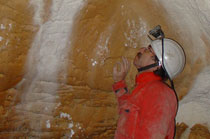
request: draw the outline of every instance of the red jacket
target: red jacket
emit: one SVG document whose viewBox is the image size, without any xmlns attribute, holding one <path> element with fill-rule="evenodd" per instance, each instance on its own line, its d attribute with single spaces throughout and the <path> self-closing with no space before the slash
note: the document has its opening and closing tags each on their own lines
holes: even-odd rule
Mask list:
<svg viewBox="0 0 210 139">
<path fill-rule="evenodd" d="M 126 85 L 124 80 L 118 82 L 113 85 L 113 89 L 118 99 L 119 114 L 119 118 L 117 126 L 117 129 L 115 133 L 115 139 L 173 139 L 174 135 L 175 125 L 175 118 L 177 110 L 177 100 L 174 91 L 161 81 L 161 78 L 152 72 L 146 72 L 141 74 L 136 77 L 136 86 L 131 94 L 128 93 Z"/>
</svg>

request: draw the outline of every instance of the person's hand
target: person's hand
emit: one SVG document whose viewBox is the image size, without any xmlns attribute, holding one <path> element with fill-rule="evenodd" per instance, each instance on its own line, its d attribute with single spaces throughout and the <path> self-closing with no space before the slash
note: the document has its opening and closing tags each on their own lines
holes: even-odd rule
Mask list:
<svg viewBox="0 0 210 139">
<path fill-rule="evenodd" d="M 113 78 L 114 82 L 118 82 L 125 79 L 126 76 L 130 68 L 130 64 L 127 59 L 127 58 L 122 57 L 122 63 L 120 62 L 116 63 L 113 69 Z M 120 67 L 120 69 L 117 68 Z"/>
</svg>

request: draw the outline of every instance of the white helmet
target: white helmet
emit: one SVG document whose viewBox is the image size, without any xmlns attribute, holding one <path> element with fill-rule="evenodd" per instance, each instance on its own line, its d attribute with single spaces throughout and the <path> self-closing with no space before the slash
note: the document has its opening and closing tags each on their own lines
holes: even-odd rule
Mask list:
<svg viewBox="0 0 210 139">
<path fill-rule="evenodd" d="M 184 51 L 180 45 L 176 42 L 175 41 L 170 39 L 164 38 L 164 65 L 165 69 L 168 74 L 170 78 L 171 79 L 175 78 L 177 75 L 183 71 L 185 65 L 186 59 Z M 156 55 L 162 64 L 162 41 L 161 39 L 157 39 L 157 40 L 152 41 L 151 45 Z"/>
</svg>

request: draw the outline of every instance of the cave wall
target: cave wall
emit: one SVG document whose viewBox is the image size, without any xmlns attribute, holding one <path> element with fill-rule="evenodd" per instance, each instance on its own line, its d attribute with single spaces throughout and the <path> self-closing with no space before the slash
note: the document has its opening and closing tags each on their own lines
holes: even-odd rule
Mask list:
<svg viewBox="0 0 210 139">
<path fill-rule="evenodd" d="M 186 53 L 187 61 L 185 68 L 181 75 L 175 79 L 175 85 L 180 102 L 180 110 L 178 113 L 177 122 L 185 122 L 187 126 L 178 126 L 179 137 L 183 138 L 200 136 L 209 137 L 209 129 L 208 112 L 199 114 L 189 120 L 189 114 L 184 111 L 190 107 L 191 112 L 199 113 L 199 110 L 208 111 L 209 103 L 205 103 L 210 99 L 198 101 L 191 106 L 189 102 L 200 99 L 205 93 L 205 98 L 209 98 L 208 83 L 208 78 L 203 78 L 208 76 L 209 54 L 209 22 L 210 18 L 207 13 L 210 7 L 190 1 L 181 2 L 181 0 L 175 2 L 171 1 L 156 0 L 152 1 L 140 0 L 70 0 L 58 1 L 54 0 L 38 1 L 20 0 L 13 1 L 9 0 L 0 0 L 0 19 L 1 23 L 0 42 L 0 122 L 0 138 L 19 138 L 17 137 L 41 138 L 113 138 L 116 127 L 117 116 L 117 103 L 114 95 L 111 89 L 113 83 L 112 76 L 112 69 L 115 63 L 120 60 L 122 56 L 127 57 L 131 63 L 138 49 L 146 46 L 150 43 L 147 34 L 149 30 L 158 24 L 161 25 L 167 37 L 177 40 L 183 47 Z M 134 85 L 136 70 L 133 65 L 126 79 L 129 89 L 132 90 Z M 200 90 L 196 90 L 200 84 L 205 84 Z M 199 106 L 197 111 L 192 110 L 194 105 Z M 196 93 L 191 92 L 201 92 L 199 97 L 195 97 Z M 205 117 L 203 121 L 197 120 L 200 116 Z M 186 130 L 188 132 L 183 135 L 180 135 Z M 206 82 L 199 82 L 202 80 Z"/>
</svg>

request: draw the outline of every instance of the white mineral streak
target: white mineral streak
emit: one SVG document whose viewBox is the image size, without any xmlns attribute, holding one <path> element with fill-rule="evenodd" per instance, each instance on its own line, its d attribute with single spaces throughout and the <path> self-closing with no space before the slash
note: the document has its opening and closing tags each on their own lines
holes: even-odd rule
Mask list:
<svg viewBox="0 0 210 139">
<path fill-rule="evenodd" d="M 7 27 L 3 24 L 1 24 L 0 27 L 1 30 L 5 30 L 6 28 Z"/>
<path fill-rule="evenodd" d="M 71 128 L 75 125 L 73 123 L 69 123 L 68 126 L 68 128 Z"/>
<path fill-rule="evenodd" d="M 210 66 L 208 67 L 207 67 L 200 73 L 196 79 L 195 83 L 194 83 L 192 88 L 188 94 L 188 95 L 183 98 L 184 99 L 180 101 L 179 108 L 176 119 L 178 123 L 184 122 L 191 128 L 193 125 L 199 123 L 205 125 L 210 129 L 210 82 L 209 84 L 210 78 Z M 183 136 L 183 138 L 184 138 L 188 137 L 190 128 L 188 129 Z"/>
<path fill-rule="evenodd" d="M 92 65 L 93 66 L 94 66 L 98 64 L 103 65 L 106 58 L 109 52 L 108 44 L 111 36 L 112 35 L 113 25 L 111 25 L 106 28 L 108 29 L 105 29 L 105 31 L 101 33 L 99 39 L 97 43 L 97 47 L 93 50 L 94 58 L 95 59 L 91 59 Z"/>
<path fill-rule="evenodd" d="M 34 112 L 34 116 L 39 119 L 40 124 L 34 120 L 29 122 L 32 128 L 41 129 L 40 125 L 45 122 L 46 122 L 46 127 L 50 129 L 50 121 L 44 121 L 43 115 L 39 115 L 38 113 L 51 115 L 53 110 L 56 106 L 55 99 L 56 101 L 56 92 L 58 88 L 57 77 L 59 72 L 65 71 L 69 48 L 69 41 L 73 20 L 76 13 L 80 8 L 84 0 L 52 0 L 53 2 L 51 9 L 51 16 L 47 22 L 43 23 L 41 18 L 44 10 L 43 7 L 43 0 L 37 0 L 35 1 L 31 1 L 31 4 L 35 7 L 35 11 L 34 22 L 40 26 L 39 30 L 35 37 L 35 38 L 28 55 L 28 60 L 26 66 L 27 73 L 24 78 L 27 80 L 20 83 L 28 82 L 24 89 L 25 91 L 22 100 L 22 104 L 17 105 L 16 109 L 22 109 Z M 62 112 L 61 117 L 67 116 L 69 120 L 71 119 L 70 115 L 66 115 Z M 71 130 L 71 136 L 75 133 Z M 9 26 L 12 27 L 12 25 Z"/>
<path fill-rule="evenodd" d="M 44 5 L 42 4 L 44 4 L 42 0 L 38 0 L 34 1 L 36 0 L 31 0 L 30 3 L 31 4 L 33 5 L 34 9 L 36 9 L 36 11 L 33 18 L 34 18 L 35 25 L 36 24 L 41 25 L 42 22 L 41 13 L 43 13 L 43 9 L 44 11 L 43 7 Z"/>
<path fill-rule="evenodd" d="M 10 22 L 9 27 L 9 32 L 12 28 L 12 24 Z"/>
<path fill-rule="evenodd" d="M 70 135 L 71 139 L 72 137 L 75 133 L 74 130 L 71 129 Z"/>
<path fill-rule="evenodd" d="M 191 60 L 195 61 L 199 58 L 205 58 L 205 54 L 206 48 L 204 41 L 201 38 L 202 35 L 206 35 L 208 39 L 210 36 L 210 1 L 208 0 L 202 0 L 202 3 L 198 0 L 166 0 L 153 0 L 159 4 L 161 3 L 166 10 L 169 18 L 168 17 L 168 22 L 170 22 L 172 26 L 171 26 L 173 29 L 173 25 L 178 26 L 181 30 L 182 31 L 178 33 L 183 37 L 183 39 L 191 43 L 192 45 L 190 49 L 191 49 L 194 54 L 194 57 L 191 57 Z"/>
<path fill-rule="evenodd" d="M 139 17 L 139 20 L 137 21 L 132 20 L 128 19 L 127 21 L 128 29 L 129 29 L 127 33 L 125 32 L 124 31 L 124 36 L 126 40 L 125 44 L 123 45 L 126 47 L 137 48 L 137 46 L 141 46 L 146 47 L 148 43 L 149 45 L 149 40 L 145 37 L 147 37 L 147 25 L 145 21 Z M 139 43 L 141 44 L 138 44 Z"/>
<path fill-rule="evenodd" d="M 0 47 L 0 51 L 1 51 L 7 48 L 6 46 L 8 45 L 9 41 L 8 39 L 5 44 L 1 44 Z M 3 43 L 4 39 L 1 35 L 0 38 L 0 42 Z"/>
<path fill-rule="evenodd" d="M 1 36 L 0 35 L 0 40 L 1 44 L 0 47 L 0 51 L 1 51 L 7 48 L 8 43 L 9 45 L 9 40 L 7 40 Z M 4 41 L 5 39 L 6 41 L 7 42 Z M 5 42 L 5 43 L 4 44 L 4 42 Z"/>
<path fill-rule="evenodd" d="M 60 114 L 60 118 L 67 118 L 68 120 L 72 120 L 72 117 L 67 113 L 65 113 L 61 112 Z"/>
<path fill-rule="evenodd" d="M 51 127 L 50 122 L 50 120 L 47 120 L 46 123 L 46 127 L 49 128 Z"/>
</svg>

